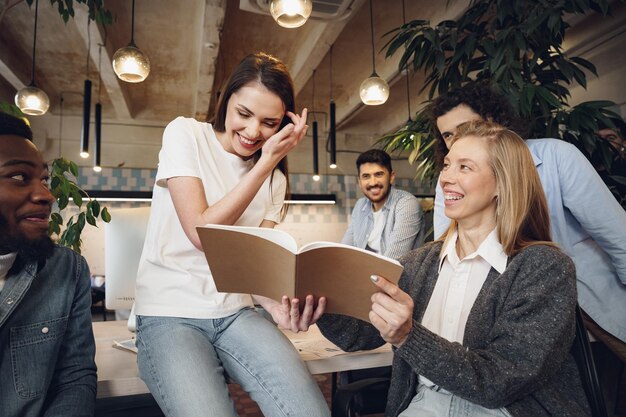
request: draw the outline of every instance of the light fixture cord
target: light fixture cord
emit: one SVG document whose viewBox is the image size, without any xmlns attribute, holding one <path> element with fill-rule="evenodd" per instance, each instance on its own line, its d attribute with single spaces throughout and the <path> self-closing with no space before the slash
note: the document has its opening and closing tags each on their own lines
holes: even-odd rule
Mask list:
<svg viewBox="0 0 626 417">
<path fill-rule="evenodd" d="M 373 11 L 372 0 L 369 0 L 370 14 L 370 18 L 371 36 L 372 56 L 372 60 L 373 72 L 375 75 L 376 71 L 375 66 L 374 38 L 373 16 Z"/>
<path fill-rule="evenodd" d="M 333 66 L 332 62 L 333 56 L 333 45 L 331 45 L 330 48 L 330 66 L 329 70 L 330 76 L 330 99 L 332 102 L 333 98 L 333 79 L 332 81 L 333 70 L 332 72 Z"/>
<path fill-rule="evenodd" d="M 135 7 L 135 0 L 133 0 L 132 3 L 131 25 L 131 45 L 133 46 L 135 45 L 134 40 L 134 25 Z"/>
<path fill-rule="evenodd" d="M 315 77 L 316 71 L 314 68 L 312 78 L 312 97 L 311 108 L 311 112 L 313 116 L 313 120 L 316 121 L 316 114 L 314 109 L 315 103 Z"/>
<path fill-rule="evenodd" d="M 409 77 L 408 60 L 405 66 L 405 74 L 406 84 L 407 98 L 408 120 L 410 122 L 412 121 L 412 117 L 410 101 L 410 84 Z M 405 2 L 406 1 L 402 0 L 402 9 L 403 21 L 403 25 L 406 24 L 405 6 Z"/>
<path fill-rule="evenodd" d="M 99 44 L 98 57 L 99 57 L 98 62 L 98 74 L 99 72 L 98 81 L 99 81 L 98 86 L 98 98 L 97 102 L 100 103 L 101 93 L 101 86 L 102 82 L 101 77 L 101 56 L 102 44 Z"/>
<path fill-rule="evenodd" d="M 37 32 L 38 10 L 38 0 L 36 0 L 35 5 L 36 3 L 35 10 L 35 16 L 34 37 L 33 43 L 32 62 L 31 84 L 33 87 L 35 84 L 35 62 L 36 46 Z"/>
<path fill-rule="evenodd" d="M 88 15 L 87 20 L 87 25 L 88 45 L 88 51 L 86 59 L 86 78 L 89 79 L 90 49 L 91 44 L 90 29 L 90 19 Z"/>
</svg>

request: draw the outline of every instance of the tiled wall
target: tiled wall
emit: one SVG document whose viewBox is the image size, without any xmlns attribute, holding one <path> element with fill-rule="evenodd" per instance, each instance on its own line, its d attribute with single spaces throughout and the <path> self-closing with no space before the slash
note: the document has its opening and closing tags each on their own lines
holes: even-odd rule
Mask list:
<svg viewBox="0 0 626 417">
<path fill-rule="evenodd" d="M 322 205 L 295 205 L 290 207 L 289 212 L 294 221 L 337 222 L 346 222 L 357 199 L 362 196 L 358 187 L 356 176 L 334 175 L 323 176 L 318 182 L 313 181 L 309 174 L 290 174 L 290 180 L 291 192 L 297 194 L 336 194 L 337 204 L 329 211 L 328 206 Z M 91 168 L 79 167 L 78 183 L 84 190 L 129 191 L 152 191 L 156 170 L 148 169 L 118 168 L 104 168 L 101 173 L 95 173 Z M 406 178 L 397 178 L 395 183 L 398 188 L 408 191 L 414 194 L 430 195 L 435 192 L 428 184 L 423 185 Z M 132 203 L 108 203 L 107 206 L 115 208 L 132 206 Z"/>
<path fill-rule="evenodd" d="M 340 241 L 347 227 L 353 206 L 362 195 L 358 187 L 356 176 L 332 175 L 322 176 L 319 182 L 314 182 L 309 174 L 290 174 L 291 192 L 297 194 L 336 194 L 336 205 L 291 205 L 285 219 L 279 227 L 293 235 L 300 245 L 313 241 L 323 240 L 332 241 Z M 92 169 L 80 167 L 77 183 L 85 190 L 130 191 L 152 191 L 156 170 L 125 168 L 105 168 L 99 173 L 95 173 Z M 93 274 L 104 274 L 104 234 L 102 226 L 97 228 L 86 227 L 83 239 L 83 255 L 87 258 Z M 420 195 L 431 195 L 435 192 L 429 185 L 423 186 L 410 179 L 396 178 L 395 184 L 398 188 Z M 101 203 L 111 209 L 134 207 L 150 204 L 143 202 L 107 202 Z"/>
</svg>

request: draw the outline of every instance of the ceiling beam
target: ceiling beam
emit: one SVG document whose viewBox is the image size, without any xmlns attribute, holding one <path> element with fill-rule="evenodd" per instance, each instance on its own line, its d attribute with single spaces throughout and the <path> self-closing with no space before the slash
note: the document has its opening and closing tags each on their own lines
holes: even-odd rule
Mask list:
<svg viewBox="0 0 626 417">
<path fill-rule="evenodd" d="M 8 63 L 0 56 L 0 76 L 1 76 L 18 91 L 26 86 L 13 71 Z"/>
<path fill-rule="evenodd" d="M 74 18 L 69 20 L 68 24 L 73 24 L 85 43 L 85 47 L 89 48 L 91 60 L 97 65 L 99 58 L 99 49 L 98 45 L 105 45 L 102 49 L 102 65 L 100 77 L 115 111 L 118 119 L 133 119 L 133 114 L 130 97 L 125 88 L 122 87 L 122 82 L 117 77 L 111 65 L 112 57 L 109 53 L 98 25 L 94 23 L 87 25 L 88 14 L 86 6 L 75 4 L 75 14 Z M 91 37 L 92 43 L 92 48 L 88 47 L 89 37 Z"/>
<path fill-rule="evenodd" d="M 295 94 L 298 94 L 310 78 L 314 69 L 318 67 L 320 63 L 327 54 L 331 46 L 344 29 L 350 20 L 350 17 L 338 20 L 330 21 L 311 20 L 301 29 L 288 58 L 287 63 L 294 82 Z M 356 0 L 352 6 L 354 12 L 359 9 L 362 4 L 365 0 Z"/>
<path fill-rule="evenodd" d="M 225 12 L 226 0 L 205 0 L 205 4 L 201 38 L 199 44 L 199 55 L 197 73 L 196 94 L 192 110 L 195 118 L 202 121 L 207 120 L 215 73 L 215 65 L 219 51 L 220 41 L 220 35 L 223 25 Z"/>
</svg>

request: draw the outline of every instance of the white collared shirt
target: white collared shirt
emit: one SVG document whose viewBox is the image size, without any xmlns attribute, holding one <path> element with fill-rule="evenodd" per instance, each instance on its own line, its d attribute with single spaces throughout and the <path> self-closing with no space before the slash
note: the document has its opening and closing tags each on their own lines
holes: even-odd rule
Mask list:
<svg viewBox="0 0 626 417">
<path fill-rule="evenodd" d="M 460 260 L 456 252 L 457 231 L 451 237 L 446 247 L 442 250 L 439 268 L 439 276 L 422 320 L 422 325 L 433 332 L 452 342 L 462 343 L 467 319 L 479 293 L 492 267 L 501 273 L 505 270 L 508 258 L 497 238 L 496 230 L 494 229 L 479 246 L 475 252 Z"/>
</svg>

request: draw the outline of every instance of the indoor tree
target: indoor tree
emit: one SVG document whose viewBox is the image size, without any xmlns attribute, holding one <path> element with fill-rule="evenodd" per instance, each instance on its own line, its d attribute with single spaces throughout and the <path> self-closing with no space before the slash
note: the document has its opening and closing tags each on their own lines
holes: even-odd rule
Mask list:
<svg viewBox="0 0 626 417">
<path fill-rule="evenodd" d="M 509 97 L 513 106 L 528 124 L 530 137 L 550 137 L 563 139 L 574 144 L 586 155 L 621 204 L 626 207 L 626 165 L 609 143 L 600 139 L 595 133 L 603 126 L 624 130 L 624 121 L 610 109 L 615 104 L 609 101 L 593 101 L 570 106 L 568 102 L 570 95 L 569 88 L 576 83 L 586 88 L 586 70 L 597 76 L 595 66 L 584 58 L 567 56 L 561 47 L 569 25 L 564 16 L 596 12 L 606 16 L 610 14 L 609 0 L 473 0 L 467 10 L 456 20 L 446 20 L 433 27 L 427 20 L 413 20 L 391 31 L 386 36 L 393 36 L 385 46 L 387 58 L 400 51 L 402 55 L 398 66 L 402 70 L 407 67 L 424 74 L 425 80 L 421 90 L 429 92 L 426 104 L 435 96 L 474 80 L 490 83 L 491 87 Z M 388 151 L 410 151 L 410 163 L 418 161 L 417 176 L 421 178 L 433 178 L 436 174 L 434 150 L 435 130 L 428 118 L 427 104 L 416 115 L 397 131 L 382 138 L 382 142 Z"/>
</svg>

